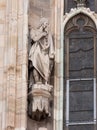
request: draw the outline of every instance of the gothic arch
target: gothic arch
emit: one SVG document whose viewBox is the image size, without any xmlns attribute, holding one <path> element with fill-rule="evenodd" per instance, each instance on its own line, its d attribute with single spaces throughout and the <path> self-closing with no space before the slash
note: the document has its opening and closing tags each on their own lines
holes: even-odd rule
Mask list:
<svg viewBox="0 0 97 130">
<path fill-rule="evenodd" d="M 92 19 L 95 24 L 95 25 L 97 29 L 97 15 L 93 10 L 92 12 L 89 8 L 81 7 L 83 8 L 78 8 L 70 9 L 72 10 L 68 13 L 67 13 L 64 15 L 63 28 L 64 29 L 69 20 L 75 16 L 81 13 L 84 15 L 88 16 L 91 20 Z"/>
</svg>

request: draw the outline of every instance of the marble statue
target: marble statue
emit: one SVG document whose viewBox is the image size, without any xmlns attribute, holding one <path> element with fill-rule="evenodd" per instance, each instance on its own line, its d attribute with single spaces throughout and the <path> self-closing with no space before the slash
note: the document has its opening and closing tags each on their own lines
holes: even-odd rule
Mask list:
<svg viewBox="0 0 97 130">
<path fill-rule="evenodd" d="M 31 48 L 29 54 L 29 60 L 30 60 L 33 67 L 33 75 L 35 84 L 40 83 L 38 82 L 44 83 L 48 83 L 51 72 L 53 66 L 54 52 L 54 47 L 52 37 L 50 32 L 48 19 L 44 18 L 41 18 L 39 25 L 36 30 L 32 28 L 30 32 L 31 39 L 35 42 L 34 43 Z"/>
</svg>

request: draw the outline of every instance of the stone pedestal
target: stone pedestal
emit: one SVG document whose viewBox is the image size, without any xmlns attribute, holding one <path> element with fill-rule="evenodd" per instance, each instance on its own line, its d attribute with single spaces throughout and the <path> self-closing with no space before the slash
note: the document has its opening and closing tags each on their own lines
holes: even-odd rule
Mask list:
<svg viewBox="0 0 97 130">
<path fill-rule="evenodd" d="M 47 130 L 47 128 L 41 127 L 40 126 L 39 130 Z"/>
<path fill-rule="evenodd" d="M 32 86 L 32 90 L 29 94 L 29 98 L 31 103 L 31 112 L 32 110 L 31 118 L 35 120 L 39 121 L 46 118 L 51 115 L 50 111 L 49 110 L 49 104 L 51 97 L 51 93 L 53 86 L 52 86 L 48 84 L 37 83 L 39 84 L 35 84 Z"/>
</svg>

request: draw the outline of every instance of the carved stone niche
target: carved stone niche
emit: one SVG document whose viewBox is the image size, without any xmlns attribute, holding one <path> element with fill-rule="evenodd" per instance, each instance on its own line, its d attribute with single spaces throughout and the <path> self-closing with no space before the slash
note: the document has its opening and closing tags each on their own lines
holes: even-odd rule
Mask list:
<svg viewBox="0 0 97 130">
<path fill-rule="evenodd" d="M 44 18 L 43 17 L 40 21 L 39 26 L 35 29 L 31 28 L 30 32 L 31 42 L 32 44 L 29 50 L 29 77 L 28 94 L 28 113 L 31 118 L 37 121 L 40 121 L 47 118 L 47 117 L 51 116 L 50 109 L 50 102 L 52 98 L 52 93 L 53 87 L 54 86 L 50 85 L 50 80 L 51 72 L 53 67 L 54 55 L 54 49 L 53 42 L 51 34 L 49 30 L 49 24 L 48 19 Z"/>
<path fill-rule="evenodd" d="M 32 104 L 31 110 L 32 108 L 32 114 L 30 115 L 32 119 L 36 120 L 37 121 L 41 121 L 43 119 L 48 118 L 46 117 L 51 116 L 51 115 L 49 107 L 50 104 L 49 104 L 51 100 L 52 95 L 51 94 L 53 87 L 52 85 L 39 83 L 40 84 L 34 84 L 32 88 L 32 90 L 29 94 L 29 99 Z"/>
</svg>

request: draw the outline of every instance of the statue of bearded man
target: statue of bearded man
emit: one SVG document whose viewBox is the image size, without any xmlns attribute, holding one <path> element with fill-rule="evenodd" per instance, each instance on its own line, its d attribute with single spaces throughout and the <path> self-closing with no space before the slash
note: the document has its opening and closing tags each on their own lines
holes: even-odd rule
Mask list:
<svg viewBox="0 0 97 130">
<path fill-rule="evenodd" d="M 40 23 L 37 29 L 35 30 L 32 28 L 30 32 L 31 39 L 35 42 L 34 43 L 31 48 L 29 54 L 29 60 L 31 61 L 33 68 L 33 75 L 35 84 L 40 82 L 42 83 L 46 83 L 50 80 L 49 79 L 53 65 L 54 53 L 54 47 L 52 38 L 51 34 L 49 30 L 49 24 L 48 19 L 44 18 L 43 17 L 40 21 Z"/>
</svg>

